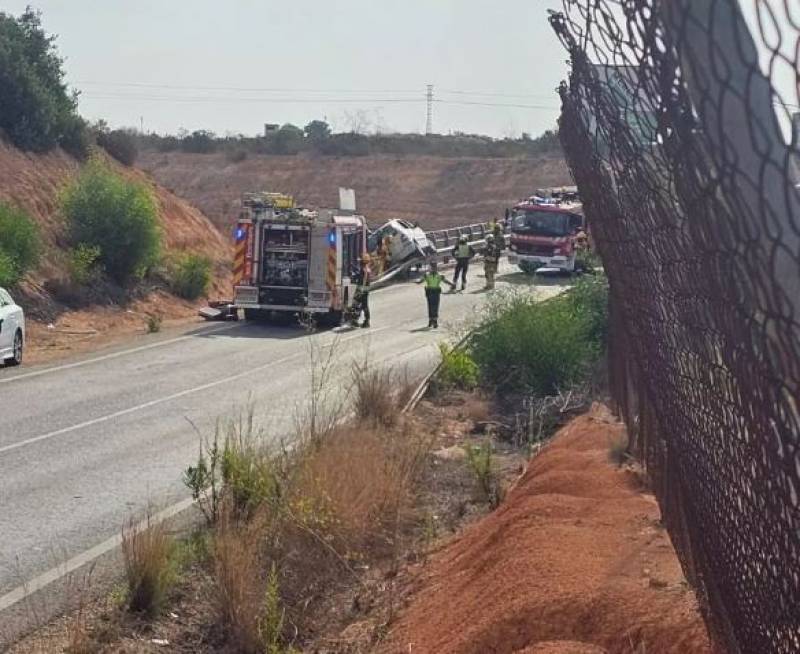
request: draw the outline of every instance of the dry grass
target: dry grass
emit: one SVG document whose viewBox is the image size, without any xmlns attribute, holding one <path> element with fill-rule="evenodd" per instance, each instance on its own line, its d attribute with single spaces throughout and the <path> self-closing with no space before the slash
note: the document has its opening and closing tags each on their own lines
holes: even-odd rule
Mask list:
<svg viewBox="0 0 800 654">
<path fill-rule="evenodd" d="M 75 615 L 71 616 L 66 625 L 66 637 L 67 643 L 64 649 L 65 654 L 94 654 L 99 648 L 87 629 L 86 617 L 82 606 Z"/>
<path fill-rule="evenodd" d="M 489 421 L 491 414 L 491 407 L 488 399 L 476 393 L 467 396 L 464 403 L 462 413 L 468 419 L 475 425 Z"/>
<path fill-rule="evenodd" d="M 144 523 L 137 523 L 132 517 L 122 529 L 122 551 L 124 560 L 127 586 L 127 603 L 130 610 L 154 615 L 158 613 L 165 601 L 169 590 L 175 579 L 172 557 L 174 542 L 163 522 L 155 522 L 148 510 Z"/>
<path fill-rule="evenodd" d="M 390 542 L 397 522 L 410 504 L 414 479 L 428 447 L 428 443 L 410 430 L 399 428 L 391 430 L 359 423 L 342 427 L 318 448 L 308 452 L 304 459 L 293 491 L 295 496 L 323 508 L 328 517 L 326 528 L 344 545 L 351 547 Z"/>
<path fill-rule="evenodd" d="M 333 589 L 359 578 L 356 567 L 364 562 L 400 551 L 401 533 L 411 514 L 414 484 L 431 443 L 400 414 L 400 406 L 408 397 L 404 390 L 412 384 L 391 382 L 394 374 L 363 369 L 357 374 L 355 398 L 362 403 L 355 419 L 325 431 L 302 431 L 291 451 L 268 449 L 260 438 L 227 438 L 224 450 L 226 481 L 213 549 L 213 576 L 219 621 L 237 651 L 256 652 L 276 645 L 266 641 L 264 624 L 282 624 L 283 638 L 313 634 L 315 608 L 325 603 Z M 266 603 L 269 570 L 275 570 L 274 594 L 280 594 Z M 245 434 L 258 434 L 257 428 L 246 428 Z"/>
<path fill-rule="evenodd" d="M 242 525 L 233 520 L 229 512 L 223 509 L 223 514 L 216 531 L 213 550 L 213 562 L 214 598 L 220 622 L 237 651 L 249 654 L 262 651 L 259 627 L 263 589 L 263 557 L 260 551 L 260 535 L 258 529 L 246 524 Z"/>
<path fill-rule="evenodd" d="M 354 391 L 353 404 L 354 411 L 358 420 L 376 425 L 388 427 L 395 424 L 400 416 L 403 408 L 409 400 L 417 385 L 410 377 L 406 368 L 399 371 L 388 368 L 372 368 L 365 364 L 357 364 L 353 366 L 352 374 Z"/>
</svg>

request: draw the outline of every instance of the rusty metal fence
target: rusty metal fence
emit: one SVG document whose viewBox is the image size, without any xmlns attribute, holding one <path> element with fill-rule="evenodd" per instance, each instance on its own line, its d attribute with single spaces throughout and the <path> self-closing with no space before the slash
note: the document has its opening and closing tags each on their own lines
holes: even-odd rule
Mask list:
<svg viewBox="0 0 800 654">
<path fill-rule="evenodd" d="M 800 125 L 800 0 L 564 0 L 562 9 L 549 17 L 571 60 L 570 80 L 562 86 L 561 141 L 583 200 L 590 230 L 610 280 L 612 304 L 611 377 L 614 397 L 652 477 L 666 523 L 688 577 L 697 592 L 716 645 L 722 651 L 758 654 L 800 652 L 800 237 L 798 141 Z"/>
</svg>

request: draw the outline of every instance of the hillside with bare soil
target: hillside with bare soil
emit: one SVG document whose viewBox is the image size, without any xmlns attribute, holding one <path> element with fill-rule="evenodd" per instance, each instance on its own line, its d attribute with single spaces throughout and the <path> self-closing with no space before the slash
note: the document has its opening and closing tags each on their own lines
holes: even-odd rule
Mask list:
<svg viewBox="0 0 800 654">
<path fill-rule="evenodd" d="M 29 362 L 43 358 L 43 351 L 62 353 L 99 344 L 118 334 L 142 331 L 146 315 L 156 313 L 167 322 L 183 320 L 195 314 L 195 304 L 178 299 L 161 288 L 142 286 L 130 292 L 114 292 L 85 306 L 77 307 L 61 298 L 56 290 L 67 277 L 68 245 L 66 223 L 59 210 L 59 195 L 65 185 L 77 175 L 81 166 L 74 158 L 59 149 L 43 154 L 22 152 L 0 138 L 0 198 L 27 211 L 38 225 L 43 245 L 43 253 L 38 267 L 26 277 L 16 295 L 29 316 Z M 212 260 L 215 274 L 211 295 L 227 294 L 229 281 L 230 245 L 200 211 L 162 187 L 141 171 L 121 166 L 109 158 L 107 163 L 119 174 L 149 184 L 157 201 L 166 253 L 193 252 L 204 254 Z"/>
<path fill-rule="evenodd" d="M 497 158 L 370 155 L 361 157 L 252 155 L 236 163 L 223 153 L 210 154 L 164 153 L 149 151 L 140 156 L 140 165 L 160 183 L 198 207 L 219 227 L 227 232 L 236 219 L 240 194 L 248 190 L 274 190 L 292 194 L 301 202 L 309 206 L 337 206 L 339 186 L 355 188 L 358 208 L 374 224 L 392 218 L 402 218 L 419 222 L 426 229 L 483 221 L 502 214 L 505 207 L 530 194 L 539 186 L 572 184 L 567 167 L 560 156 L 549 155 L 525 158 Z"/>
</svg>

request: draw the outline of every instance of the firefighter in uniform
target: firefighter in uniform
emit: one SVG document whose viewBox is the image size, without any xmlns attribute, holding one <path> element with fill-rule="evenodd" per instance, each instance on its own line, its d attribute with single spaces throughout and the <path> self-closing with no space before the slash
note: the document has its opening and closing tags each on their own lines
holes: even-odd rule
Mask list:
<svg viewBox="0 0 800 654">
<path fill-rule="evenodd" d="M 505 245 L 505 237 L 503 224 L 499 221 L 495 221 L 494 226 L 492 231 L 496 245 L 502 250 Z"/>
<path fill-rule="evenodd" d="M 429 265 L 429 269 L 417 283 L 423 283 L 427 302 L 428 316 L 429 320 L 428 327 L 433 328 L 438 328 L 438 315 L 442 289 L 442 283 L 446 283 L 455 289 L 455 285 L 438 272 L 438 266 L 436 261 L 431 261 Z"/>
<path fill-rule="evenodd" d="M 466 236 L 461 236 L 458 245 L 452 249 L 452 255 L 456 261 L 455 273 L 453 283 L 453 291 L 457 287 L 459 276 L 461 276 L 462 282 L 461 290 L 464 290 L 466 286 L 466 278 L 470 260 L 476 254 L 471 245 L 468 244 Z"/>
<path fill-rule="evenodd" d="M 501 249 L 494 235 L 489 233 L 486 237 L 486 248 L 484 254 L 484 269 L 486 280 L 486 284 L 485 288 L 488 290 L 494 289 L 495 285 L 495 276 L 497 272 L 501 253 Z"/>
<path fill-rule="evenodd" d="M 388 235 L 381 238 L 377 246 L 378 270 L 376 274 L 379 276 L 383 275 L 387 270 L 390 257 L 390 251 L 391 239 Z"/>
<path fill-rule="evenodd" d="M 359 273 L 355 299 L 354 300 L 358 308 L 358 313 L 354 316 L 352 325 L 356 326 L 361 313 L 363 310 L 364 320 L 360 327 L 365 328 L 370 327 L 369 291 L 372 278 L 372 272 L 370 266 L 370 255 L 364 254 L 361 259 L 361 269 Z"/>
</svg>

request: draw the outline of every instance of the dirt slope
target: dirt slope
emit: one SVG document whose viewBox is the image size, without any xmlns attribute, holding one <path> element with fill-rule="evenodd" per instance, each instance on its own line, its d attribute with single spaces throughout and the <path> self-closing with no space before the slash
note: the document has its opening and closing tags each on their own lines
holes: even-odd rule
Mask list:
<svg viewBox="0 0 800 654">
<path fill-rule="evenodd" d="M 692 592 L 687 587 L 667 535 L 659 523 L 659 511 L 653 497 L 639 490 L 633 473 L 612 467 L 607 460 L 610 440 L 619 438 L 623 429 L 600 408 L 571 422 L 534 461 L 498 510 L 472 527 L 439 554 L 424 577 L 420 591 L 394 631 L 387 652 L 454 653 L 463 654 L 520 653 L 532 654 L 655 653 L 694 654 L 712 651 Z"/>
<path fill-rule="evenodd" d="M 66 247 L 64 222 L 58 211 L 58 196 L 60 191 L 78 172 L 80 167 L 77 161 L 59 149 L 47 154 L 35 154 L 22 152 L 0 139 L 0 199 L 9 201 L 27 210 L 39 224 L 46 246 L 52 249 L 44 259 L 36 277 L 46 277 L 62 269 L 62 261 L 58 251 Z M 229 260 L 229 243 L 220 236 L 201 212 L 154 182 L 141 171 L 123 167 L 108 159 L 110 165 L 125 176 L 149 183 L 159 203 L 167 250 L 190 250 L 204 253 L 216 260 Z"/>
<path fill-rule="evenodd" d="M 309 206 L 337 206 L 339 186 L 355 188 L 358 208 L 374 224 L 393 217 L 418 220 L 425 229 L 482 221 L 501 214 L 505 207 L 517 200 L 531 194 L 537 186 L 571 184 L 565 162 L 559 157 L 547 156 L 539 158 L 453 158 L 410 156 L 384 156 L 346 157 L 252 155 L 242 162 L 231 163 L 224 154 L 199 155 L 195 154 L 146 152 L 140 158 L 140 165 L 151 173 L 157 181 L 195 204 L 221 228 L 227 231 L 236 217 L 239 197 L 242 191 L 264 189 L 290 193 Z"/>
<path fill-rule="evenodd" d="M 61 353 L 78 349 L 88 349 L 118 335 L 142 330 L 146 313 L 159 313 L 166 322 L 184 320 L 196 313 L 194 304 L 182 301 L 161 290 L 140 289 L 122 302 L 119 297 L 109 297 L 105 303 L 76 310 L 63 304 L 47 290 L 52 282 L 66 277 L 67 250 L 66 225 L 58 209 L 58 196 L 61 190 L 80 171 L 80 163 L 59 149 L 46 154 L 25 153 L 13 147 L 0 137 L 0 199 L 10 202 L 27 210 L 39 225 L 45 251 L 38 269 L 28 275 L 18 296 L 28 314 L 30 335 L 27 361 L 41 360 L 43 350 Z M 229 266 L 232 257 L 229 243 L 200 211 L 157 184 L 143 172 L 121 166 L 109 158 L 109 164 L 125 176 L 143 181 L 151 186 L 159 205 L 167 253 L 191 251 L 205 254 L 215 262 L 215 279 L 211 294 L 217 296 L 229 294 Z"/>
</svg>

